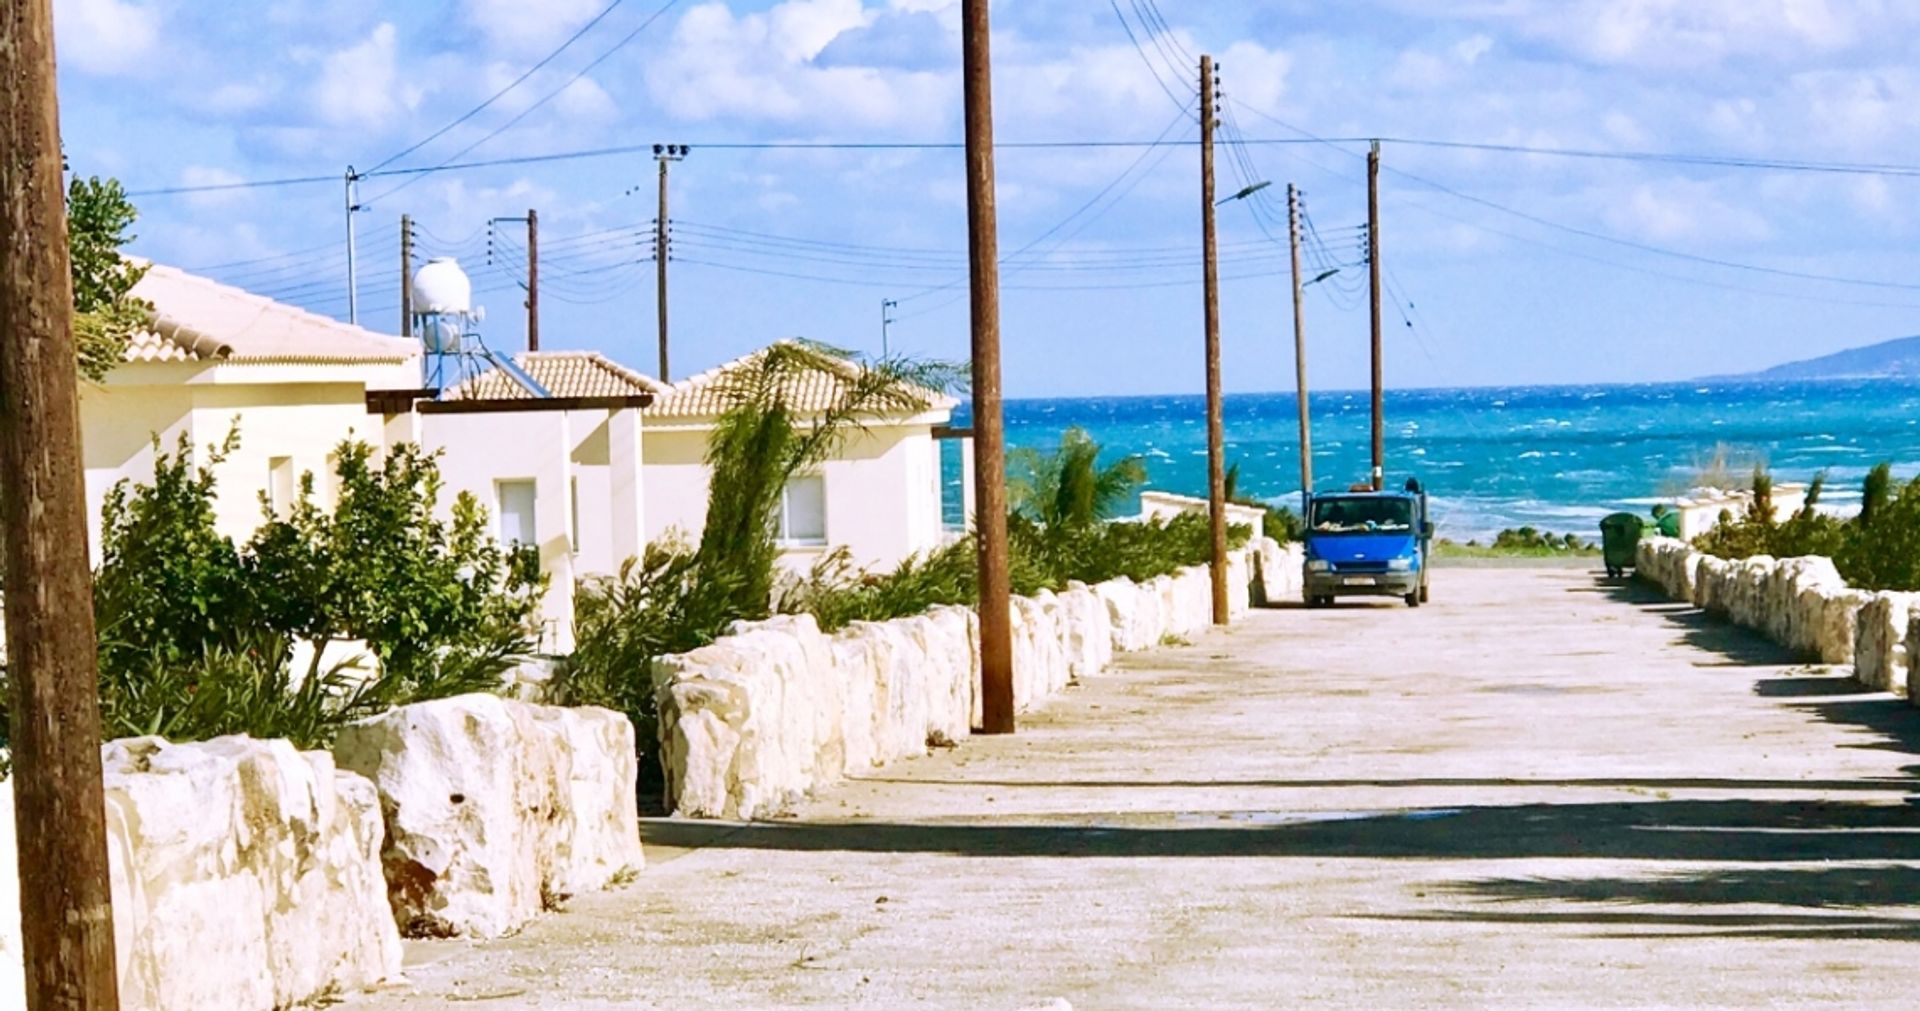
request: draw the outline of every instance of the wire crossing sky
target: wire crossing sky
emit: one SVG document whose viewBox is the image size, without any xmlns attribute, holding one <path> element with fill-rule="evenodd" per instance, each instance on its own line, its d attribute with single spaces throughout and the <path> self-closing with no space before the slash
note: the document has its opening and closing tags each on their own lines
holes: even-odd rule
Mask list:
<svg viewBox="0 0 1920 1011">
<path fill-rule="evenodd" d="M 1292 370 L 1285 184 L 1304 191 L 1311 381 L 1319 388 L 1360 386 L 1365 377 L 1364 148 L 1375 137 L 1385 148 L 1382 242 L 1391 386 L 1659 380 L 1753 368 L 1920 331 L 1920 259 L 1914 253 L 1920 78 L 1911 72 L 1920 11 L 1836 0 L 1787 17 L 1789 0 L 1518 0 L 1493 6 L 1366 0 L 1354 4 L 1170 5 L 1150 0 L 1027 0 L 996 10 L 996 100 L 1008 390 L 1019 395 L 1193 392 L 1200 384 L 1197 58 L 1207 51 L 1221 69 L 1219 192 L 1247 194 L 1220 207 L 1227 388 L 1286 388 Z M 946 0 L 558 0 L 544 5 L 456 0 L 429 11 L 352 0 L 336 5 L 173 4 L 158 0 L 57 0 L 65 133 L 76 172 L 121 177 L 143 208 L 135 251 L 337 317 L 347 310 L 343 185 L 357 163 L 359 301 L 363 323 L 392 329 L 399 305 L 399 215 L 413 215 L 417 254 L 460 258 L 493 308 L 490 341 L 516 346 L 526 262 L 525 234 L 488 220 L 540 211 L 544 346 L 594 348 L 644 369 L 653 337 L 652 144 L 684 142 L 667 233 L 678 343 L 696 367 L 793 334 L 877 350 L 881 299 L 896 301 L 893 347 L 954 359 L 965 354 L 964 203 L 960 162 L 957 3 Z"/>
</svg>

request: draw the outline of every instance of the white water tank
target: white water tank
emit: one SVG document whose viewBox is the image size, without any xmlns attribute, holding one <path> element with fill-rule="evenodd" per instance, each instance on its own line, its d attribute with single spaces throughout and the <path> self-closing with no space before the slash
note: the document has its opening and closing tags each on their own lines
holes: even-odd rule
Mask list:
<svg viewBox="0 0 1920 1011">
<path fill-rule="evenodd" d="M 472 287 L 470 279 L 452 257 L 433 258 L 416 271 L 412 280 L 412 311 L 417 314 L 463 315 L 472 312 Z"/>
</svg>

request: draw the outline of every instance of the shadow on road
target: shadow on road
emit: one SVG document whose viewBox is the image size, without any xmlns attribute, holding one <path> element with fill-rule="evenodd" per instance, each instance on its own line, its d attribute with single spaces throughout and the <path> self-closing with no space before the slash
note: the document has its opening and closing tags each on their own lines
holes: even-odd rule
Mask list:
<svg viewBox="0 0 1920 1011">
<path fill-rule="evenodd" d="M 1675 800 L 1627 803 L 1518 805 L 1379 812 L 1233 812 L 1200 814 L 1117 815 L 1096 823 L 773 822 L 726 827 L 665 820 L 648 825 L 648 841 L 677 846 L 706 845 L 734 849 L 948 854 L 967 857 L 1332 857 L 1466 859 L 1580 858 L 1764 863 L 1842 860 L 1920 860 L 1920 807 L 1804 800 Z"/>
</svg>

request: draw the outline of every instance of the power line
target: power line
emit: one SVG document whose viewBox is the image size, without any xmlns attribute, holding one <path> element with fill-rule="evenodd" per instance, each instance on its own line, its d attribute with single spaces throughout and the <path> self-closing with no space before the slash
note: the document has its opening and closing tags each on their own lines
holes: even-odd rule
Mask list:
<svg viewBox="0 0 1920 1011">
<path fill-rule="evenodd" d="M 613 0 L 609 4 L 556 48 L 520 75 L 479 104 L 427 136 L 404 149 L 384 159 L 372 168 L 376 171 L 385 167 L 416 151 L 466 122 L 518 87 L 557 58 L 626 1 Z"/>
<path fill-rule="evenodd" d="M 590 72 L 629 44 L 681 1 L 667 0 L 663 4 L 631 31 L 594 59 L 578 70 L 557 88 L 546 93 L 526 108 L 502 124 L 440 163 L 413 176 L 365 203 L 369 204 L 390 197 L 427 175 L 450 167 L 457 160 L 511 128 L 564 92 Z"/>
<path fill-rule="evenodd" d="M 1183 111 L 1192 104 L 1194 93 L 1191 87 L 1184 89 L 1185 97 L 1178 93 L 1162 79 L 1160 70 L 1148 56 L 1135 33 L 1130 23 L 1121 10 L 1116 0 L 1110 0 L 1110 5 L 1133 47 L 1147 66 L 1149 73 L 1160 88 L 1175 105 Z M 1175 75 L 1175 81 L 1183 81 L 1182 75 Z"/>
</svg>

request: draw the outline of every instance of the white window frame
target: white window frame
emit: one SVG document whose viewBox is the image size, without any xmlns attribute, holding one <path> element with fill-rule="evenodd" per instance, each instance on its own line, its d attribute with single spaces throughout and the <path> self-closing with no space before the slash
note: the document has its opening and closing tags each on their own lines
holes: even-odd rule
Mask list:
<svg viewBox="0 0 1920 1011">
<path fill-rule="evenodd" d="M 510 478 L 494 480 L 494 531 L 497 542 L 503 545 L 525 544 L 538 545 L 538 484 L 533 478 Z M 510 538 L 505 527 L 506 510 L 506 490 L 510 487 L 517 487 L 525 486 L 530 491 L 529 502 L 531 511 L 528 517 L 530 538 L 525 540 L 515 537 Z"/>
<path fill-rule="evenodd" d="M 820 473 L 804 473 L 794 475 L 781 490 L 778 537 L 780 545 L 790 547 L 821 547 L 827 545 L 828 512 L 825 475 Z M 790 493 L 793 485 L 800 482 L 815 482 L 819 488 L 819 519 L 820 533 L 816 536 L 796 537 L 792 535 L 793 523 L 792 502 Z"/>
</svg>

